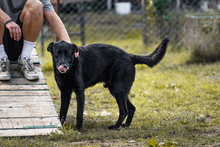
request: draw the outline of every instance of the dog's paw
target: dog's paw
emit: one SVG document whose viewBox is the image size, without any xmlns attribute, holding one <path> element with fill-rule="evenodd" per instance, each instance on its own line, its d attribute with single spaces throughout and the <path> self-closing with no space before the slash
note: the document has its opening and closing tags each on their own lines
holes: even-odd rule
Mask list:
<svg viewBox="0 0 220 147">
<path fill-rule="evenodd" d="M 108 88 L 109 84 L 108 86 L 108 83 L 103 83 L 103 87 L 106 88 Z"/>
<path fill-rule="evenodd" d="M 108 126 L 108 129 L 111 130 L 119 130 L 119 127 L 118 127 L 114 125 L 110 126 Z"/>
<path fill-rule="evenodd" d="M 79 132 L 81 131 L 81 128 L 76 127 L 72 130 Z"/>
<path fill-rule="evenodd" d="M 76 127 L 72 130 L 80 132 L 83 130 L 82 127 L 74 126 Z"/>
<path fill-rule="evenodd" d="M 126 124 L 122 124 L 121 126 L 125 128 L 126 128 L 130 127 Z"/>
</svg>

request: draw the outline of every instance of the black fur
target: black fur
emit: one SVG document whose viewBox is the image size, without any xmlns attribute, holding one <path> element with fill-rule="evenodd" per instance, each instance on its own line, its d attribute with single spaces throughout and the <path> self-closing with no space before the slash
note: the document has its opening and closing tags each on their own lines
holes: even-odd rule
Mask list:
<svg viewBox="0 0 220 147">
<path fill-rule="evenodd" d="M 87 88 L 96 84 L 100 82 L 104 82 L 104 87 L 107 87 L 112 95 L 114 96 L 119 107 L 119 117 L 117 121 L 114 125 L 108 127 L 108 129 L 117 129 L 121 126 L 128 126 L 131 124 L 135 110 L 135 108 L 128 98 L 128 95 L 135 77 L 135 64 L 145 64 L 152 67 L 159 63 L 165 54 L 169 39 L 167 36 L 152 54 L 146 55 L 139 55 L 129 54 L 117 47 L 111 45 L 103 44 L 91 44 L 87 46 L 77 47 L 76 45 L 72 44 L 62 41 L 55 43 L 50 43 L 47 49 L 51 52 L 52 55 L 54 71 L 55 75 L 55 79 L 59 88 L 61 92 L 61 101 L 60 118 L 62 125 L 66 119 L 66 117 L 71 97 L 72 91 L 74 91 L 76 95 L 77 103 L 77 123 L 75 127 L 76 130 L 80 130 L 83 125 L 83 121 L 84 99 L 85 101 L 84 90 Z M 64 73 L 59 72 L 58 68 L 60 65 L 64 66 L 68 70 Z M 122 123 L 127 116 L 126 124 L 122 124 Z M 74 56 L 75 53 L 79 53 L 79 57 Z"/>
</svg>

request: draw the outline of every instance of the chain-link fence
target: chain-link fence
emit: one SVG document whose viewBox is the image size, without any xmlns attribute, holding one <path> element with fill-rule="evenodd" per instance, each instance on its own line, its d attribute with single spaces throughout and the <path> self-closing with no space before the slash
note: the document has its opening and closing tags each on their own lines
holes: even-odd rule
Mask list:
<svg viewBox="0 0 220 147">
<path fill-rule="evenodd" d="M 219 28 L 219 18 L 216 14 L 220 8 L 220 0 L 59 0 L 61 4 L 57 5 L 58 0 L 51 0 L 55 7 L 55 9 L 59 7 L 59 15 L 64 23 L 68 32 L 73 42 L 81 43 L 76 45 L 84 45 L 97 42 L 102 43 L 107 43 L 124 48 L 133 48 L 129 46 L 132 41 L 143 47 L 147 46 L 148 47 L 157 43 L 166 36 L 170 36 L 173 50 L 177 50 L 183 47 L 190 48 L 193 41 L 197 36 L 213 36 L 213 33 L 218 36 Z M 45 22 L 43 29 L 43 39 L 54 38 L 54 35 Z M 211 16 L 215 15 L 215 20 Z M 213 43 L 218 43 L 218 40 Z M 118 44 L 115 42 L 121 42 Z M 211 44 L 213 40 L 209 43 Z"/>
</svg>

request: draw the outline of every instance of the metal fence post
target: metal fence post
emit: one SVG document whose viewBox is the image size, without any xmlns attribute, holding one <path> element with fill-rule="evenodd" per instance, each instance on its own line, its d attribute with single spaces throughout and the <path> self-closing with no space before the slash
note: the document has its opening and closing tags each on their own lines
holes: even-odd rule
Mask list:
<svg viewBox="0 0 220 147">
<path fill-rule="evenodd" d="M 146 6 L 145 0 L 141 0 L 141 8 L 142 22 L 142 27 L 143 31 L 142 32 L 143 46 L 145 47 L 147 43 L 147 38 L 146 34 L 147 30 L 146 23 L 146 14 L 145 10 Z"/>
<path fill-rule="evenodd" d="M 60 0 L 56 0 L 56 12 L 59 17 L 60 5 Z M 60 41 L 59 40 L 59 39 L 56 35 L 56 42 Z"/>
<path fill-rule="evenodd" d="M 180 9 L 181 1 L 180 0 L 176 0 L 176 6 L 177 16 L 177 20 L 176 25 L 179 26 L 180 26 Z M 177 31 L 175 34 L 175 40 L 178 41 L 179 41 L 179 34 Z"/>
<path fill-rule="evenodd" d="M 84 13 L 84 0 L 81 0 L 79 4 L 79 8 L 80 18 L 80 33 L 82 45 L 83 47 L 85 44 L 85 28 Z"/>
</svg>

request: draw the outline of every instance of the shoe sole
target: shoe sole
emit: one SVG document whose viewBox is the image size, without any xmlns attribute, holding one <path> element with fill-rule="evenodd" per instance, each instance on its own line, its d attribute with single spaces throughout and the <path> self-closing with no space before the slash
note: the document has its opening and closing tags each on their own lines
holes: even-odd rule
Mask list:
<svg viewBox="0 0 220 147">
<path fill-rule="evenodd" d="M 18 65 L 18 70 L 22 73 L 25 78 L 26 79 L 31 81 L 36 80 L 40 79 L 39 78 L 39 76 L 38 75 L 30 77 L 25 75 L 22 70 L 20 65 Z"/>
<path fill-rule="evenodd" d="M 7 81 L 11 79 L 11 77 L 2 77 L 1 76 L 0 81 Z"/>
<path fill-rule="evenodd" d="M 38 76 L 28 77 L 23 74 L 26 79 L 31 81 L 34 80 L 38 80 L 40 78 Z"/>
</svg>

